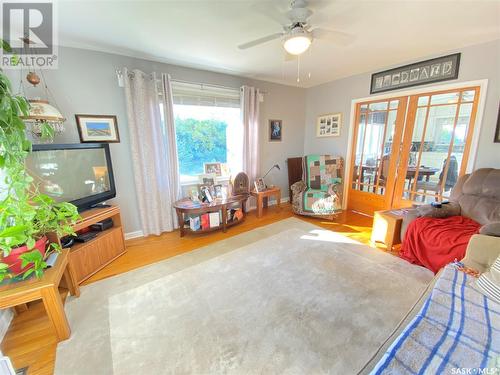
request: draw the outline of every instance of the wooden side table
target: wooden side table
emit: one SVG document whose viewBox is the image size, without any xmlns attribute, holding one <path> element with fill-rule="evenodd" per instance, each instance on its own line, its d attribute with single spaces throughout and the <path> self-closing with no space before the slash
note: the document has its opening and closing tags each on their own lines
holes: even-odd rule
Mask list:
<svg viewBox="0 0 500 375">
<path fill-rule="evenodd" d="M 384 211 L 375 211 L 374 214 L 373 224 L 371 237 L 371 241 L 374 243 L 380 242 L 386 245 L 388 251 L 392 251 L 393 246 L 401 243 L 401 227 L 403 219 L 403 212 L 400 210 L 386 210 Z"/>
<path fill-rule="evenodd" d="M 269 197 L 275 197 L 277 201 L 277 206 L 280 207 L 281 194 L 281 190 L 277 187 L 273 187 L 261 192 L 257 192 L 253 190 L 250 194 L 257 199 L 257 217 L 260 218 L 263 213 L 263 208 L 268 207 L 268 203 Z"/>
<path fill-rule="evenodd" d="M 78 297 L 80 293 L 79 288 L 72 271 L 68 266 L 69 250 L 63 250 L 59 255 L 54 266 L 46 270 L 42 278 L 38 279 L 34 277 L 23 281 L 7 283 L 0 286 L 0 309 L 12 307 L 41 299 L 48 315 L 52 323 L 59 341 L 62 341 L 70 337 L 70 328 L 65 314 L 62 300 L 58 288 L 60 283 L 63 278 L 71 294 Z"/>
</svg>

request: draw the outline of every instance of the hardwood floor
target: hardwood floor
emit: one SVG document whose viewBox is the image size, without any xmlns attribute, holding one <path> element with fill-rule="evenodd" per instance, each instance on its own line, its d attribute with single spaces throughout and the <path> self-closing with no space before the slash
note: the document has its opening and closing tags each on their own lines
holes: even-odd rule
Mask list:
<svg viewBox="0 0 500 375">
<path fill-rule="evenodd" d="M 127 240 L 127 252 L 122 256 L 84 282 L 84 285 L 116 275 L 181 254 L 220 240 L 293 216 L 330 230 L 341 232 L 345 235 L 360 242 L 369 244 L 371 233 L 372 218 L 350 211 L 344 213 L 334 221 L 323 220 L 294 215 L 289 204 L 282 204 L 280 208 L 272 206 L 264 210 L 264 215 L 258 219 L 254 210 L 250 212 L 243 223 L 228 229 L 227 233 L 219 232 L 214 232 L 205 235 L 187 236 L 181 239 L 177 231 L 156 236 Z M 57 343 L 55 335 L 44 310 L 43 304 L 38 302 L 30 305 L 28 310 L 15 316 L 1 345 L 2 354 L 9 356 L 16 368 L 28 367 L 28 374 L 52 374 L 54 370 L 55 356 Z M 80 291 L 85 294 L 85 286 Z"/>
</svg>

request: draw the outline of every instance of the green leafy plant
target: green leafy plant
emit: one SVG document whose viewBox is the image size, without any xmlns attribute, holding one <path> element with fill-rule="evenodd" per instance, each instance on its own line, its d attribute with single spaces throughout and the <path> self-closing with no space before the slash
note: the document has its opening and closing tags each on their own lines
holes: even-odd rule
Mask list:
<svg viewBox="0 0 500 375">
<path fill-rule="evenodd" d="M 25 278 L 33 274 L 40 278 L 46 266 L 45 259 L 52 252 L 61 250 L 58 244 L 53 243 L 48 246 L 44 257 L 35 247 L 35 242 L 49 233 L 54 233 L 59 237 L 73 233 L 72 225 L 79 217 L 77 209 L 74 205 L 65 202 L 57 203 L 49 196 L 40 193 L 32 178 L 25 169 L 25 160 L 31 149 L 32 145 L 26 134 L 26 127 L 21 117 L 29 115 L 29 102 L 23 97 L 12 94 L 10 81 L 0 68 L 0 174 L 3 181 L 0 180 L 0 250 L 5 258 L 14 249 L 26 245 L 30 251 L 20 256 L 22 267 L 33 266 L 21 275 Z M 0 262 L 0 281 L 7 277 L 18 276 L 11 273 L 7 264 Z M 49 124 L 42 124 L 43 136 L 52 138 L 54 134 Z M 0 39 L 0 43 L 3 49 L 9 52 L 10 48 L 6 42 Z"/>
</svg>

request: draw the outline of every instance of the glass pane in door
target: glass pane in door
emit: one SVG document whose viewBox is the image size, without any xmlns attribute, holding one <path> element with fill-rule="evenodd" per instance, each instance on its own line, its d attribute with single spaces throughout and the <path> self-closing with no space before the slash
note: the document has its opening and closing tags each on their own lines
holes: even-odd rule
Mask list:
<svg viewBox="0 0 500 375">
<path fill-rule="evenodd" d="M 402 191 L 402 199 L 419 203 L 428 203 L 445 199 L 449 196 L 452 188 L 455 184 L 461 172 L 465 149 L 470 135 L 470 126 L 473 106 L 474 90 L 458 91 L 430 95 L 430 101 L 428 95 L 418 98 L 415 119 L 413 123 L 413 129 L 405 178 L 404 187 Z"/>
<path fill-rule="evenodd" d="M 354 159 L 352 189 L 360 191 L 379 194 L 383 194 L 387 179 L 389 163 L 389 158 L 391 154 L 397 113 L 400 100 L 384 101 L 360 105 L 359 109 L 357 134 Z"/>
</svg>

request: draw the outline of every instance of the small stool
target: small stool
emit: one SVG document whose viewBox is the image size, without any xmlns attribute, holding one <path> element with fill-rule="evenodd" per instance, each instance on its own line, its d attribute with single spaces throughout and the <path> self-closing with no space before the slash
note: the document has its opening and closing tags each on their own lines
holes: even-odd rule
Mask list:
<svg viewBox="0 0 500 375">
<path fill-rule="evenodd" d="M 374 243 L 380 242 L 386 245 L 387 250 L 392 251 L 393 246 L 401 243 L 401 227 L 403 219 L 403 210 L 386 210 L 384 211 L 375 211 L 374 216 L 371 238 L 371 242 Z"/>
</svg>

